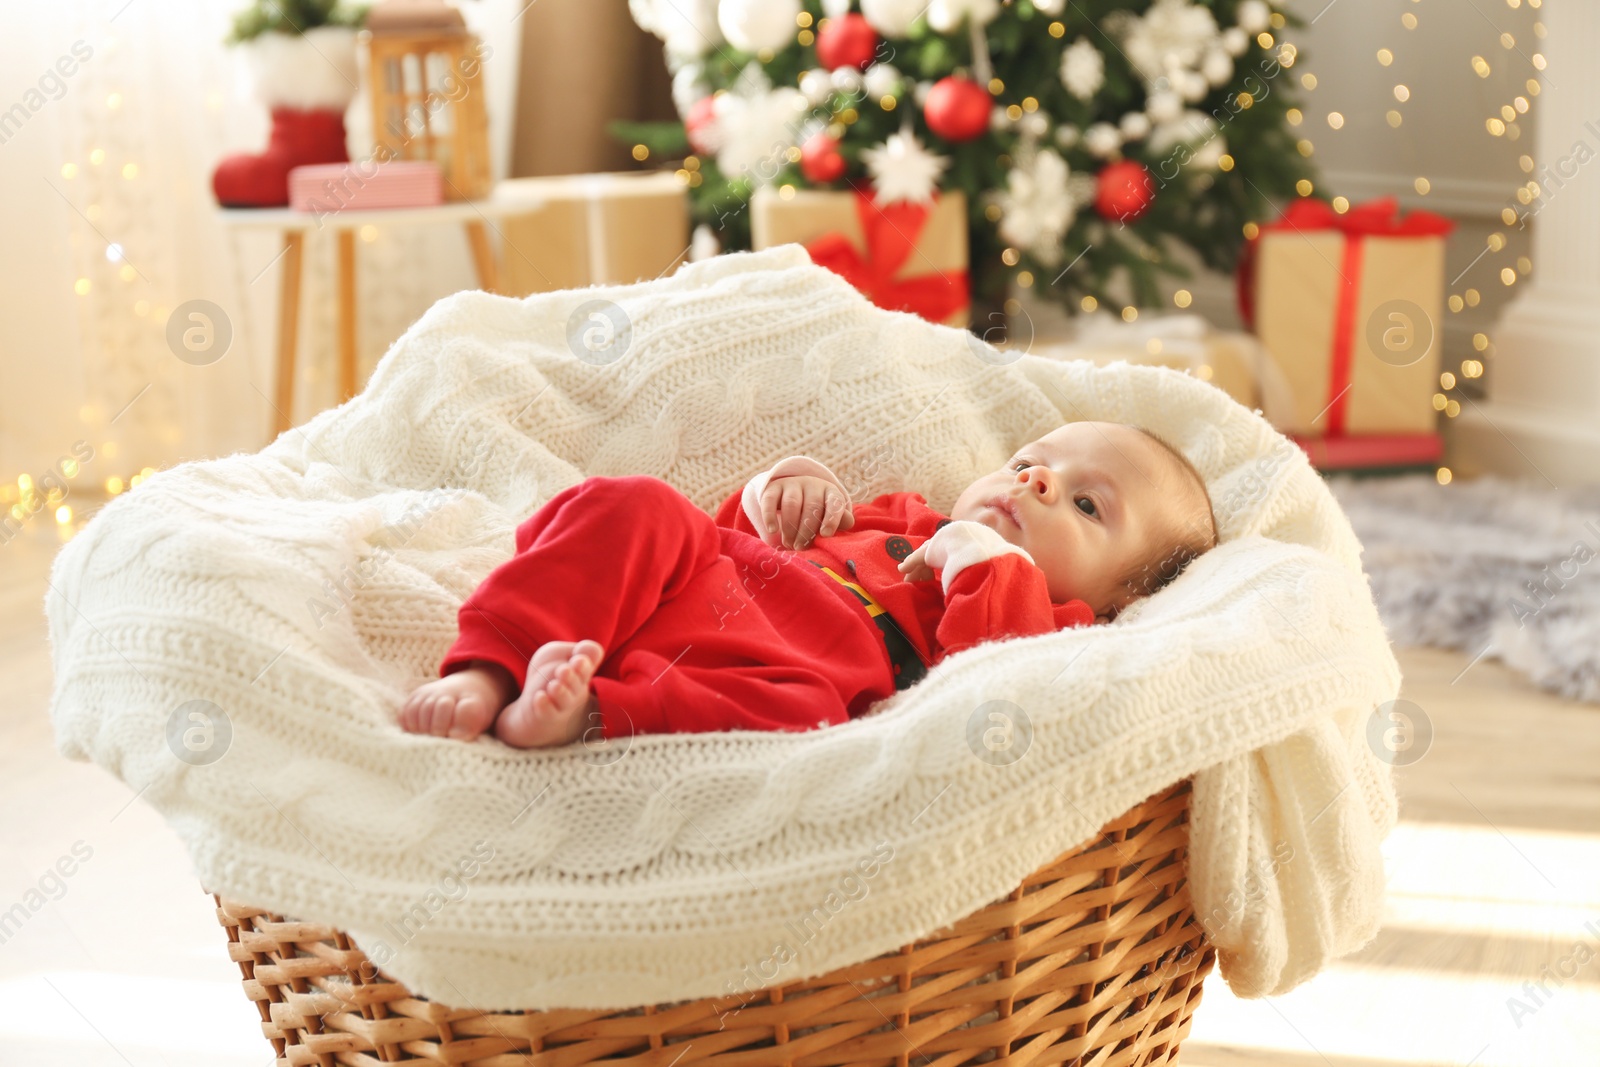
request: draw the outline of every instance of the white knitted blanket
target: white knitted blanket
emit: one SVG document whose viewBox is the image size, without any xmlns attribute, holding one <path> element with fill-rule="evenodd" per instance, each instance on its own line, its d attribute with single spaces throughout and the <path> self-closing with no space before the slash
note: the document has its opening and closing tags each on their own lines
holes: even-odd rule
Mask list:
<svg viewBox="0 0 1600 1067">
<path fill-rule="evenodd" d="M 361 394 L 253 453 L 182 464 L 116 499 L 59 553 L 46 603 L 56 678 L 51 714 L 60 753 L 105 766 L 163 814 L 186 843 L 203 886 L 229 897 L 348 931 L 385 971 L 431 999 L 479 1010 L 628 1007 L 790 982 L 893 950 L 1004 896 L 1026 875 L 1151 794 L 1193 775 L 1190 875 L 1194 900 L 1230 987 L 1243 997 L 1282 993 L 1376 934 L 1384 882 L 1379 846 L 1398 814 L 1389 769 L 1368 746 L 1372 710 L 1398 693 L 1399 675 L 1360 568 L 1358 543 L 1333 498 L 1296 448 L 1221 392 L 1177 371 L 1000 354 L 959 331 L 876 308 L 795 246 L 705 260 L 652 283 L 509 298 L 467 291 L 440 301 L 389 350 Z M 550 496 L 592 474 L 652 473 L 708 509 L 782 457 L 803 452 L 825 462 L 863 498 L 913 488 L 941 510 L 1019 444 L 1069 420 L 1132 421 L 1160 430 L 1193 457 L 1213 493 L 1223 544 L 1116 623 L 976 646 L 857 721 L 815 732 L 638 736 L 629 746 L 528 751 L 402 733 L 395 711 L 454 639 L 458 604 L 513 548 L 513 528 Z M 1009 701 L 1026 753 L 1003 765 L 972 739 L 990 701 Z M 626 314 L 609 363 L 575 358 L 569 339 L 612 328 L 579 307 L 610 300 Z"/>
</svg>

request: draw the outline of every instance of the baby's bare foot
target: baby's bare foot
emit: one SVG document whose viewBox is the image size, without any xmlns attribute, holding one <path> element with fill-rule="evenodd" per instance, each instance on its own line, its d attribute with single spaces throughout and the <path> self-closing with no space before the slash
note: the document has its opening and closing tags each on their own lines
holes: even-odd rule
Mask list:
<svg viewBox="0 0 1600 1067">
<path fill-rule="evenodd" d="M 400 710 L 399 723 L 405 731 L 466 740 L 471 740 L 487 729 L 506 702 L 509 691 L 501 685 L 515 685 L 508 674 L 502 684 L 487 669 L 468 667 L 421 686 L 412 694 Z"/>
<path fill-rule="evenodd" d="M 525 748 L 559 746 L 578 740 L 585 729 L 592 702 L 589 683 L 605 652 L 597 641 L 586 640 L 579 642 L 548 642 L 537 650 L 530 660 L 523 692 L 501 712 L 494 725 L 494 735 L 508 745 Z"/>
</svg>

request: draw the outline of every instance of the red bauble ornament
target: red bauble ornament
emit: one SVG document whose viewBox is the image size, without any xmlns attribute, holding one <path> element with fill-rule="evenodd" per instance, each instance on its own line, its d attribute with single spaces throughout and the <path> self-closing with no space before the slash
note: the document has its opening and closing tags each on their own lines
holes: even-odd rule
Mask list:
<svg viewBox="0 0 1600 1067">
<path fill-rule="evenodd" d="M 1104 217 L 1126 223 L 1134 222 L 1148 210 L 1154 199 L 1155 187 L 1147 169 L 1136 161 L 1124 160 L 1107 165 L 1097 176 L 1096 210 Z"/>
<path fill-rule="evenodd" d="M 955 142 L 968 141 L 981 136 L 988 130 L 992 108 L 992 99 L 986 89 L 967 78 L 952 75 L 941 79 L 930 88 L 923 105 L 924 115 L 931 131 L 948 141 Z"/>
<path fill-rule="evenodd" d="M 708 95 L 695 102 L 690 108 L 684 120 L 686 135 L 692 149 L 697 153 L 704 155 L 713 153 L 714 149 L 708 140 L 707 135 L 714 122 L 714 97 Z"/>
<path fill-rule="evenodd" d="M 878 40 L 877 34 L 865 17 L 856 13 L 848 13 L 841 16 L 827 19 L 818 31 L 815 43 L 816 52 L 820 65 L 830 70 L 842 67 L 852 67 L 863 70 L 874 61 Z"/>
<path fill-rule="evenodd" d="M 823 132 L 818 132 L 807 139 L 801 147 L 801 172 L 807 180 L 819 183 L 833 182 L 844 176 L 847 164 L 839 150 L 839 141 Z"/>
</svg>

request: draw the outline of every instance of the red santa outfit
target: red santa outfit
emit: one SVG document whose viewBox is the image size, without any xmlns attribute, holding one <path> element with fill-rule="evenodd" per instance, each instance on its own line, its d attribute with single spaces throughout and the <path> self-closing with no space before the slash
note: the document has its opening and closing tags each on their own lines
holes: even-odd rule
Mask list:
<svg viewBox="0 0 1600 1067">
<path fill-rule="evenodd" d="M 557 494 L 516 530 L 516 555 L 490 573 L 458 610 L 459 635 L 439 667 L 444 676 L 479 658 L 502 665 L 522 688 L 532 652 L 547 641 L 595 639 L 606 652 L 591 682 L 607 739 L 635 734 L 743 729 L 799 731 L 846 721 L 923 677 L 927 666 L 981 641 L 1045 633 L 1094 621 L 1085 602 L 1051 603 L 1044 576 L 1025 551 L 982 524 L 943 517 L 918 493 L 889 493 L 853 507 L 854 525 L 797 551 L 766 545 L 758 500 L 770 478 L 809 473 L 843 486 L 827 467 L 806 457 L 790 457 L 755 478 L 709 516 L 668 483 L 650 476 L 592 477 Z M 897 565 L 922 543 L 937 578 L 908 583 Z"/>
</svg>

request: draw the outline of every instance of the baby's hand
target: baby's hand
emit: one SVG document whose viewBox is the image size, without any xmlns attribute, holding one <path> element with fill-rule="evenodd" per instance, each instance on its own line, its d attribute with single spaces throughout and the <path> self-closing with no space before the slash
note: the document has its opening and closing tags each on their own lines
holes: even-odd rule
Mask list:
<svg viewBox="0 0 1600 1067">
<path fill-rule="evenodd" d="M 927 542 L 923 543 L 898 564 L 898 568 L 906 581 L 919 581 L 926 580 L 936 577 L 935 572 L 925 561 Z"/>
<path fill-rule="evenodd" d="M 849 530 L 854 526 L 853 505 L 838 486 L 824 478 L 806 475 L 792 475 L 771 479 L 760 499 L 760 504 L 766 543 L 772 545 L 775 538 L 786 548 L 806 548 L 818 536 L 830 536 L 839 530 Z"/>
</svg>

